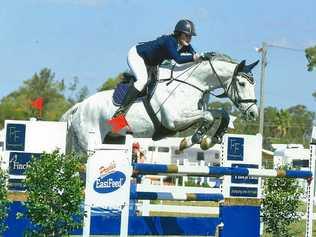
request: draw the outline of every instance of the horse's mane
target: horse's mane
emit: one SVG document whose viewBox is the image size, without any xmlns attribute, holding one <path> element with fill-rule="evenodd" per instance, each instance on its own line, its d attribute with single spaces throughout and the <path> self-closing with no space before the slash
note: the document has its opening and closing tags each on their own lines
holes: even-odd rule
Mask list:
<svg viewBox="0 0 316 237">
<path fill-rule="evenodd" d="M 238 61 L 225 54 L 219 53 L 209 52 L 204 53 L 209 55 L 214 54 L 211 59 L 217 61 L 230 62 L 228 63 L 238 64 Z M 165 68 L 171 69 L 171 68 L 173 65 L 172 60 L 165 60 L 160 66 L 160 67 Z"/>
<path fill-rule="evenodd" d="M 238 62 L 238 61 L 225 54 L 220 53 L 216 53 L 215 56 L 212 57 L 212 59 L 217 61 L 221 61 L 237 64 Z"/>
</svg>

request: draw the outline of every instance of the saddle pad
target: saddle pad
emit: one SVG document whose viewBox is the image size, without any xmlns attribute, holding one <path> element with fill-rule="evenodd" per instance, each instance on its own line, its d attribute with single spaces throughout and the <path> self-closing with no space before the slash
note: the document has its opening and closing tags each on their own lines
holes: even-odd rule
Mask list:
<svg viewBox="0 0 316 237">
<path fill-rule="evenodd" d="M 112 98 L 113 104 L 116 106 L 121 106 L 125 97 L 126 94 L 130 85 L 129 83 L 119 83 L 115 89 Z M 136 101 L 136 102 L 140 102 L 142 99 L 142 97 L 138 97 Z"/>
<path fill-rule="evenodd" d="M 113 104 L 116 106 L 121 106 L 130 85 L 130 83 L 122 82 L 118 84 L 115 89 L 112 98 Z M 152 80 L 147 83 L 145 92 L 147 93 L 142 92 L 140 96 L 137 98 L 135 102 L 142 102 L 145 97 L 149 94 L 149 100 L 153 95 L 155 91 L 157 85 L 157 81 L 156 80 Z"/>
</svg>

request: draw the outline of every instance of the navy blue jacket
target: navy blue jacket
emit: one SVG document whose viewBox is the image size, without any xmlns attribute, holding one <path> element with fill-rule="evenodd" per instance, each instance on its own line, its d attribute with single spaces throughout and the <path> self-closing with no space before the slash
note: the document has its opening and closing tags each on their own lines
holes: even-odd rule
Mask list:
<svg viewBox="0 0 316 237">
<path fill-rule="evenodd" d="M 164 60 L 171 59 L 175 60 L 179 64 L 185 63 L 193 61 L 193 55 L 195 52 L 191 45 L 185 46 L 178 51 L 178 46 L 177 39 L 172 35 L 163 35 L 155 40 L 141 43 L 138 45 L 136 47 L 138 53 L 144 60 L 147 65 L 154 66 L 160 65 Z M 181 53 L 186 53 L 190 53 L 190 55 L 181 55 Z"/>
</svg>

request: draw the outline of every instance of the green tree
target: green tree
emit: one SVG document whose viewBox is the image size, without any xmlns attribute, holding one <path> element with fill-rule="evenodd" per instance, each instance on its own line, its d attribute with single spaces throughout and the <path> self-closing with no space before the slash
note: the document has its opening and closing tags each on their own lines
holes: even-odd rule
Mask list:
<svg viewBox="0 0 316 237">
<path fill-rule="evenodd" d="M 3 123 L 5 119 L 27 120 L 31 117 L 37 117 L 44 120 L 53 121 L 59 120 L 61 116 L 71 105 L 84 99 L 88 93 L 87 87 L 78 88 L 78 78 L 75 76 L 73 83 L 66 87 L 63 80 L 58 82 L 55 78 L 55 74 L 48 68 L 44 68 L 40 72 L 33 75 L 31 79 L 26 80 L 20 88 L 0 100 L 0 128 L 3 127 Z M 44 107 L 42 113 L 41 113 L 31 105 L 34 100 L 39 97 L 42 97 L 44 102 Z M 67 99 L 65 95 L 69 91 L 70 96 Z"/>
<path fill-rule="evenodd" d="M 315 46 L 313 47 L 312 47 L 305 49 L 305 55 L 308 61 L 308 64 L 307 65 L 308 71 L 312 71 L 316 66 L 316 46 Z"/>
<path fill-rule="evenodd" d="M 310 111 L 303 105 L 298 105 L 288 108 L 289 113 L 291 117 L 291 123 L 290 128 L 288 132 L 288 135 L 291 139 L 291 143 L 299 143 L 303 144 L 307 147 L 308 146 L 313 125 L 313 121 L 315 120 L 315 113 Z"/>
<path fill-rule="evenodd" d="M 229 113 L 231 113 L 233 110 L 233 104 L 230 102 L 222 102 L 217 101 L 210 103 L 208 107 L 210 108 L 208 109 L 222 109 Z"/>
<path fill-rule="evenodd" d="M 266 232 L 271 233 L 273 237 L 292 237 L 294 233 L 290 233 L 289 225 L 300 220 L 300 215 L 298 214 L 300 202 L 299 200 L 303 193 L 303 189 L 300 187 L 297 179 L 285 178 L 267 178 L 265 180 L 263 193 L 264 193 L 263 205 L 262 210 L 262 219 L 265 225 Z"/>
<path fill-rule="evenodd" d="M 315 117 L 315 113 L 310 111 L 303 105 L 297 105 L 284 109 L 280 109 L 273 107 L 266 107 L 265 110 L 263 143 L 265 148 L 271 150 L 271 143 L 299 143 L 307 146 L 309 142 L 310 132 L 312 128 Z M 241 112 L 232 106 L 231 102 L 213 102 L 208 107 L 212 109 L 223 109 L 232 115 L 236 116 L 236 120 L 234 122 L 235 129 L 230 129 L 228 133 L 247 134 L 257 134 L 259 130 L 259 118 L 254 121 L 245 120 Z"/>
<path fill-rule="evenodd" d="M 0 167 L 0 236 L 7 228 L 6 224 L 5 226 L 5 221 L 8 215 L 9 202 L 7 198 L 7 187 L 6 189 L 7 176 L 6 172 L 4 172 Z"/>
<path fill-rule="evenodd" d="M 35 236 L 61 236 L 69 233 L 69 232 L 82 226 L 82 221 L 83 214 L 79 207 L 83 201 L 83 183 L 79 176 L 82 160 L 78 155 L 72 154 L 67 155 L 61 154 L 56 151 L 51 154 L 44 153 L 41 157 L 32 159 L 26 171 L 26 178 L 25 183 L 28 196 L 26 203 L 27 211 L 26 215 L 37 228 L 31 232 L 31 237 L 34 233 Z"/>
<path fill-rule="evenodd" d="M 17 90 L 11 93 L 7 96 L 2 99 L 0 105 L 0 126 L 3 125 L 3 121 L 6 119 L 28 119 L 31 117 L 39 117 L 44 120 L 58 120 L 63 112 L 64 113 L 71 105 L 65 98 L 63 94 L 65 88 L 63 82 L 59 82 L 54 79 L 55 75 L 50 71 L 52 70 L 46 68 L 37 73 L 34 74 L 31 79 L 24 81 L 22 86 Z M 36 109 L 31 106 L 32 102 L 39 97 L 42 97 L 44 102 L 44 107 L 41 115 Z"/>
<path fill-rule="evenodd" d="M 315 117 L 315 113 L 308 111 L 304 105 L 298 105 L 285 109 L 278 109 L 273 107 L 269 107 L 265 108 L 264 138 L 269 140 L 273 143 L 298 143 L 303 144 L 307 146 L 309 140 L 310 132 L 312 128 Z"/>
<path fill-rule="evenodd" d="M 68 97 L 68 101 L 72 104 L 74 104 L 80 102 L 88 96 L 89 92 L 88 87 L 86 86 L 82 86 L 84 87 L 79 88 L 79 79 L 78 77 L 74 77 L 72 82 L 71 82 L 67 88 L 69 91 L 70 92 L 70 96 Z"/>
<path fill-rule="evenodd" d="M 119 82 L 124 78 L 123 73 L 118 74 L 115 78 L 108 78 L 105 83 L 103 83 L 101 87 L 97 90 L 100 91 L 109 90 L 114 89 Z"/>
</svg>

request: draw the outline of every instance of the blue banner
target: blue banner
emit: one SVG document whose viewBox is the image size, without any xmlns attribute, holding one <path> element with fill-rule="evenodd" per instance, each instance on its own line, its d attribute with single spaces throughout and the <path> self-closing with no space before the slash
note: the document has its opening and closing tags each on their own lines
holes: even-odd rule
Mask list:
<svg viewBox="0 0 316 237">
<path fill-rule="evenodd" d="M 230 196 L 235 197 L 258 197 L 258 188 L 246 187 L 230 187 Z"/>
<path fill-rule="evenodd" d="M 9 179 L 8 182 L 8 186 L 7 186 L 9 191 L 24 191 L 26 190 L 24 182 L 24 179 Z"/>
<path fill-rule="evenodd" d="M 8 123 L 6 129 L 6 150 L 19 151 L 24 151 L 25 149 L 25 135 L 26 125 L 24 124 L 12 124 Z"/>
<path fill-rule="evenodd" d="M 242 176 L 231 176 L 231 182 L 233 183 L 254 184 L 258 184 L 258 177 Z M 237 167 L 244 168 L 253 168 L 258 169 L 259 166 L 255 164 L 232 164 L 232 167 L 239 168 Z"/>
<path fill-rule="evenodd" d="M 228 149 L 227 160 L 243 161 L 244 153 L 244 138 L 236 137 L 229 137 L 228 140 Z"/>
<path fill-rule="evenodd" d="M 12 175 L 24 175 L 27 166 L 31 160 L 33 156 L 37 158 L 39 158 L 41 154 L 39 153 L 33 153 L 15 152 L 10 152 L 9 159 L 9 174 Z"/>
</svg>

